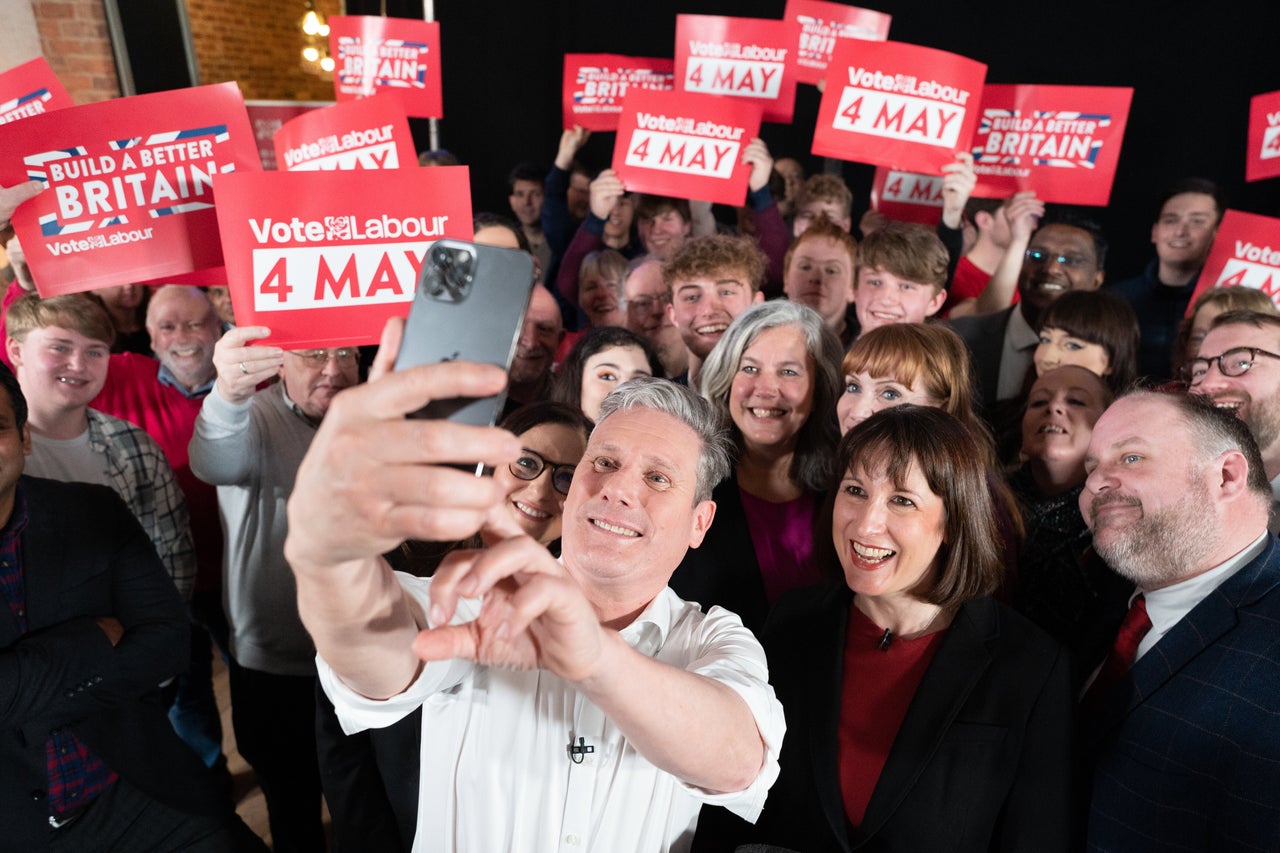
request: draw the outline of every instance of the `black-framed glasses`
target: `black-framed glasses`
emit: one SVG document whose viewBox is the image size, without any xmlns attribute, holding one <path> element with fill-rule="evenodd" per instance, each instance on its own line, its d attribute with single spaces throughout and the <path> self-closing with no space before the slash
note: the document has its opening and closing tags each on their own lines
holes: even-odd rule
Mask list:
<svg viewBox="0 0 1280 853">
<path fill-rule="evenodd" d="M 1207 374 L 1210 364 L 1216 363 L 1219 371 L 1223 376 L 1230 377 L 1241 376 L 1252 368 L 1258 355 L 1280 360 L 1280 355 L 1257 348 L 1247 347 L 1239 347 L 1228 350 L 1218 356 L 1208 357 L 1200 357 L 1189 360 L 1182 368 L 1183 378 L 1193 387 L 1201 383 Z"/>
<path fill-rule="evenodd" d="M 321 349 L 296 351 L 292 351 L 294 355 L 300 358 L 313 367 L 323 368 L 331 358 L 335 360 L 341 365 L 352 365 L 358 360 L 358 350 L 353 348 L 340 348 L 331 350 Z"/>
<path fill-rule="evenodd" d="M 1064 254 L 1054 253 L 1039 249 L 1032 248 L 1027 250 L 1025 254 L 1025 259 L 1032 264 L 1038 266 L 1045 266 L 1051 261 L 1055 261 L 1061 266 L 1073 269 L 1083 268 L 1094 263 L 1092 259 L 1086 256 L 1075 254 Z"/>
<path fill-rule="evenodd" d="M 535 451 L 523 447 L 520 457 L 508 466 L 512 475 L 523 481 L 534 481 L 545 471 L 550 470 L 552 486 L 558 494 L 567 495 L 571 486 L 575 465 L 556 463 L 550 463 Z"/>
</svg>

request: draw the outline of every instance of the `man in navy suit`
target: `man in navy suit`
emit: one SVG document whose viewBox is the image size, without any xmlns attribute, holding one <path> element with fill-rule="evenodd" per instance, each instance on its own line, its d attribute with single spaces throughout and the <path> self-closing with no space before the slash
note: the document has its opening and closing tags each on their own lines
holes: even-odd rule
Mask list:
<svg viewBox="0 0 1280 853">
<path fill-rule="evenodd" d="M 1079 502 L 1099 555 L 1137 586 L 1126 626 L 1132 668 L 1120 671 L 1111 686 L 1085 694 L 1094 769 L 1087 842 L 1090 850 L 1275 850 L 1280 842 L 1280 543 L 1266 530 L 1272 495 L 1257 447 L 1243 423 L 1199 398 L 1141 392 L 1121 398 L 1097 421 L 1086 461 L 1088 478 Z M 1124 643 L 1118 640 L 1112 656 L 1124 658 Z M 1112 659 L 1097 676 L 1104 682 Z"/>
</svg>

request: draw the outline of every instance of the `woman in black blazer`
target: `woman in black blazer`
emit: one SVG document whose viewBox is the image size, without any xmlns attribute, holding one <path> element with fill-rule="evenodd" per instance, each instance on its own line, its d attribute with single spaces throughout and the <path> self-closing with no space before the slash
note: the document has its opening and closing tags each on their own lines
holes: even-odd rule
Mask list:
<svg viewBox="0 0 1280 853">
<path fill-rule="evenodd" d="M 979 449 L 963 425 L 939 409 L 903 406 L 879 412 L 847 433 L 837 456 L 843 476 L 833 500 L 833 539 L 845 584 L 793 592 L 778 603 L 762 635 L 773 683 L 787 715 L 788 730 L 781 749 L 779 778 L 755 827 L 719 810 L 703 809 L 695 850 L 733 850 L 738 844 L 761 843 L 799 851 L 1033 851 L 1050 853 L 1071 848 L 1069 719 L 1073 705 L 1065 650 L 1026 620 L 990 597 L 1002 572 L 991 498 Z"/>
<path fill-rule="evenodd" d="M 840 343 L 816 311 L 800 303 L 780 300 L 751 306 L 734 320 L 703 365 L 701 393 L 714 405 L 734 437 L 736 456 L 733 473 L 715 487 L 716 516 L 700 547 L 690 549 L 670 580 L 670 587 L 685 601 L 697 602 L 705 609 L 716 604 L 736 613 L 750 630 L 759 633 L 770 606 L 788 590 L 822 581 L 813 555 L 822 521 L 822 497 L 830 479 L 837 433 L 833 415 L 839 388 Z"/>
</svg>

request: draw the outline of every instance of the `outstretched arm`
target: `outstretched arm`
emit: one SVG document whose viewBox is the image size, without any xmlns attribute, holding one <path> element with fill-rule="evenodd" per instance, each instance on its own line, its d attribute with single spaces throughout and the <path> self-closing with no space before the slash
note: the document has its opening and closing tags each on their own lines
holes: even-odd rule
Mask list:
<svg viewBox="0 0 1280 853">
<path fill-rule="evenodd" d="M 299 612 L 321 656 L 350 688 L 370 698 L 383 699 L 404 691 L 422 666 L 411 645 L 424 621 L 380 555 L 407 539 L 444 540 L 464 538 L 479 529 L 490 506 L 501 499 L 496 483 L 444 465 L 480 461 L 492 466 L 509 462 L 520 454 L 519 442 L 506 431 L 404 417 L 433 399 L 492 395 L 502 388 L 506 376 L 497 367 L 456 362 L 422 366 L 390 373 L 403 329 L 403 320 L 389 321 L 368 383 L 337 394 L 301 465 L 288 506 L 289 530 L 284 551 L 297 579 Z"/>
</svg>

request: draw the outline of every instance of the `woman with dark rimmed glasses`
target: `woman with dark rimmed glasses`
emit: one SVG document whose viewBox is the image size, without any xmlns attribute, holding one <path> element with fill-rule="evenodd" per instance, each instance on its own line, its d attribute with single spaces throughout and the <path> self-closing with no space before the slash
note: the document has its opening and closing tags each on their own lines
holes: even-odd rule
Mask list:
<svg viewBox="0 0 1280 853">
<path fill-rule="evenodd" d="M 500 425 L 521 439 L 522 453 L 518 459 L 494 470 L 493 477 L 502 487 L 505 497 L 503 503 L 494 507 L 487 529 L 507 531 L 513 522 L 520 530 L 558 554 L 564 500 L 572 481 L 573 472 L 582 456 L 593 423 L 576 409 L 560 403 L 538 402 L 519 408 L 506 417 Z M 422 576 L 431 575 L 445 555 L 457 548 L 477 548 L 493 544 L 502 534 L 483 532 L 463 542 L 407 542 L 386 557 L 395 568 Z"/>
</svg>

